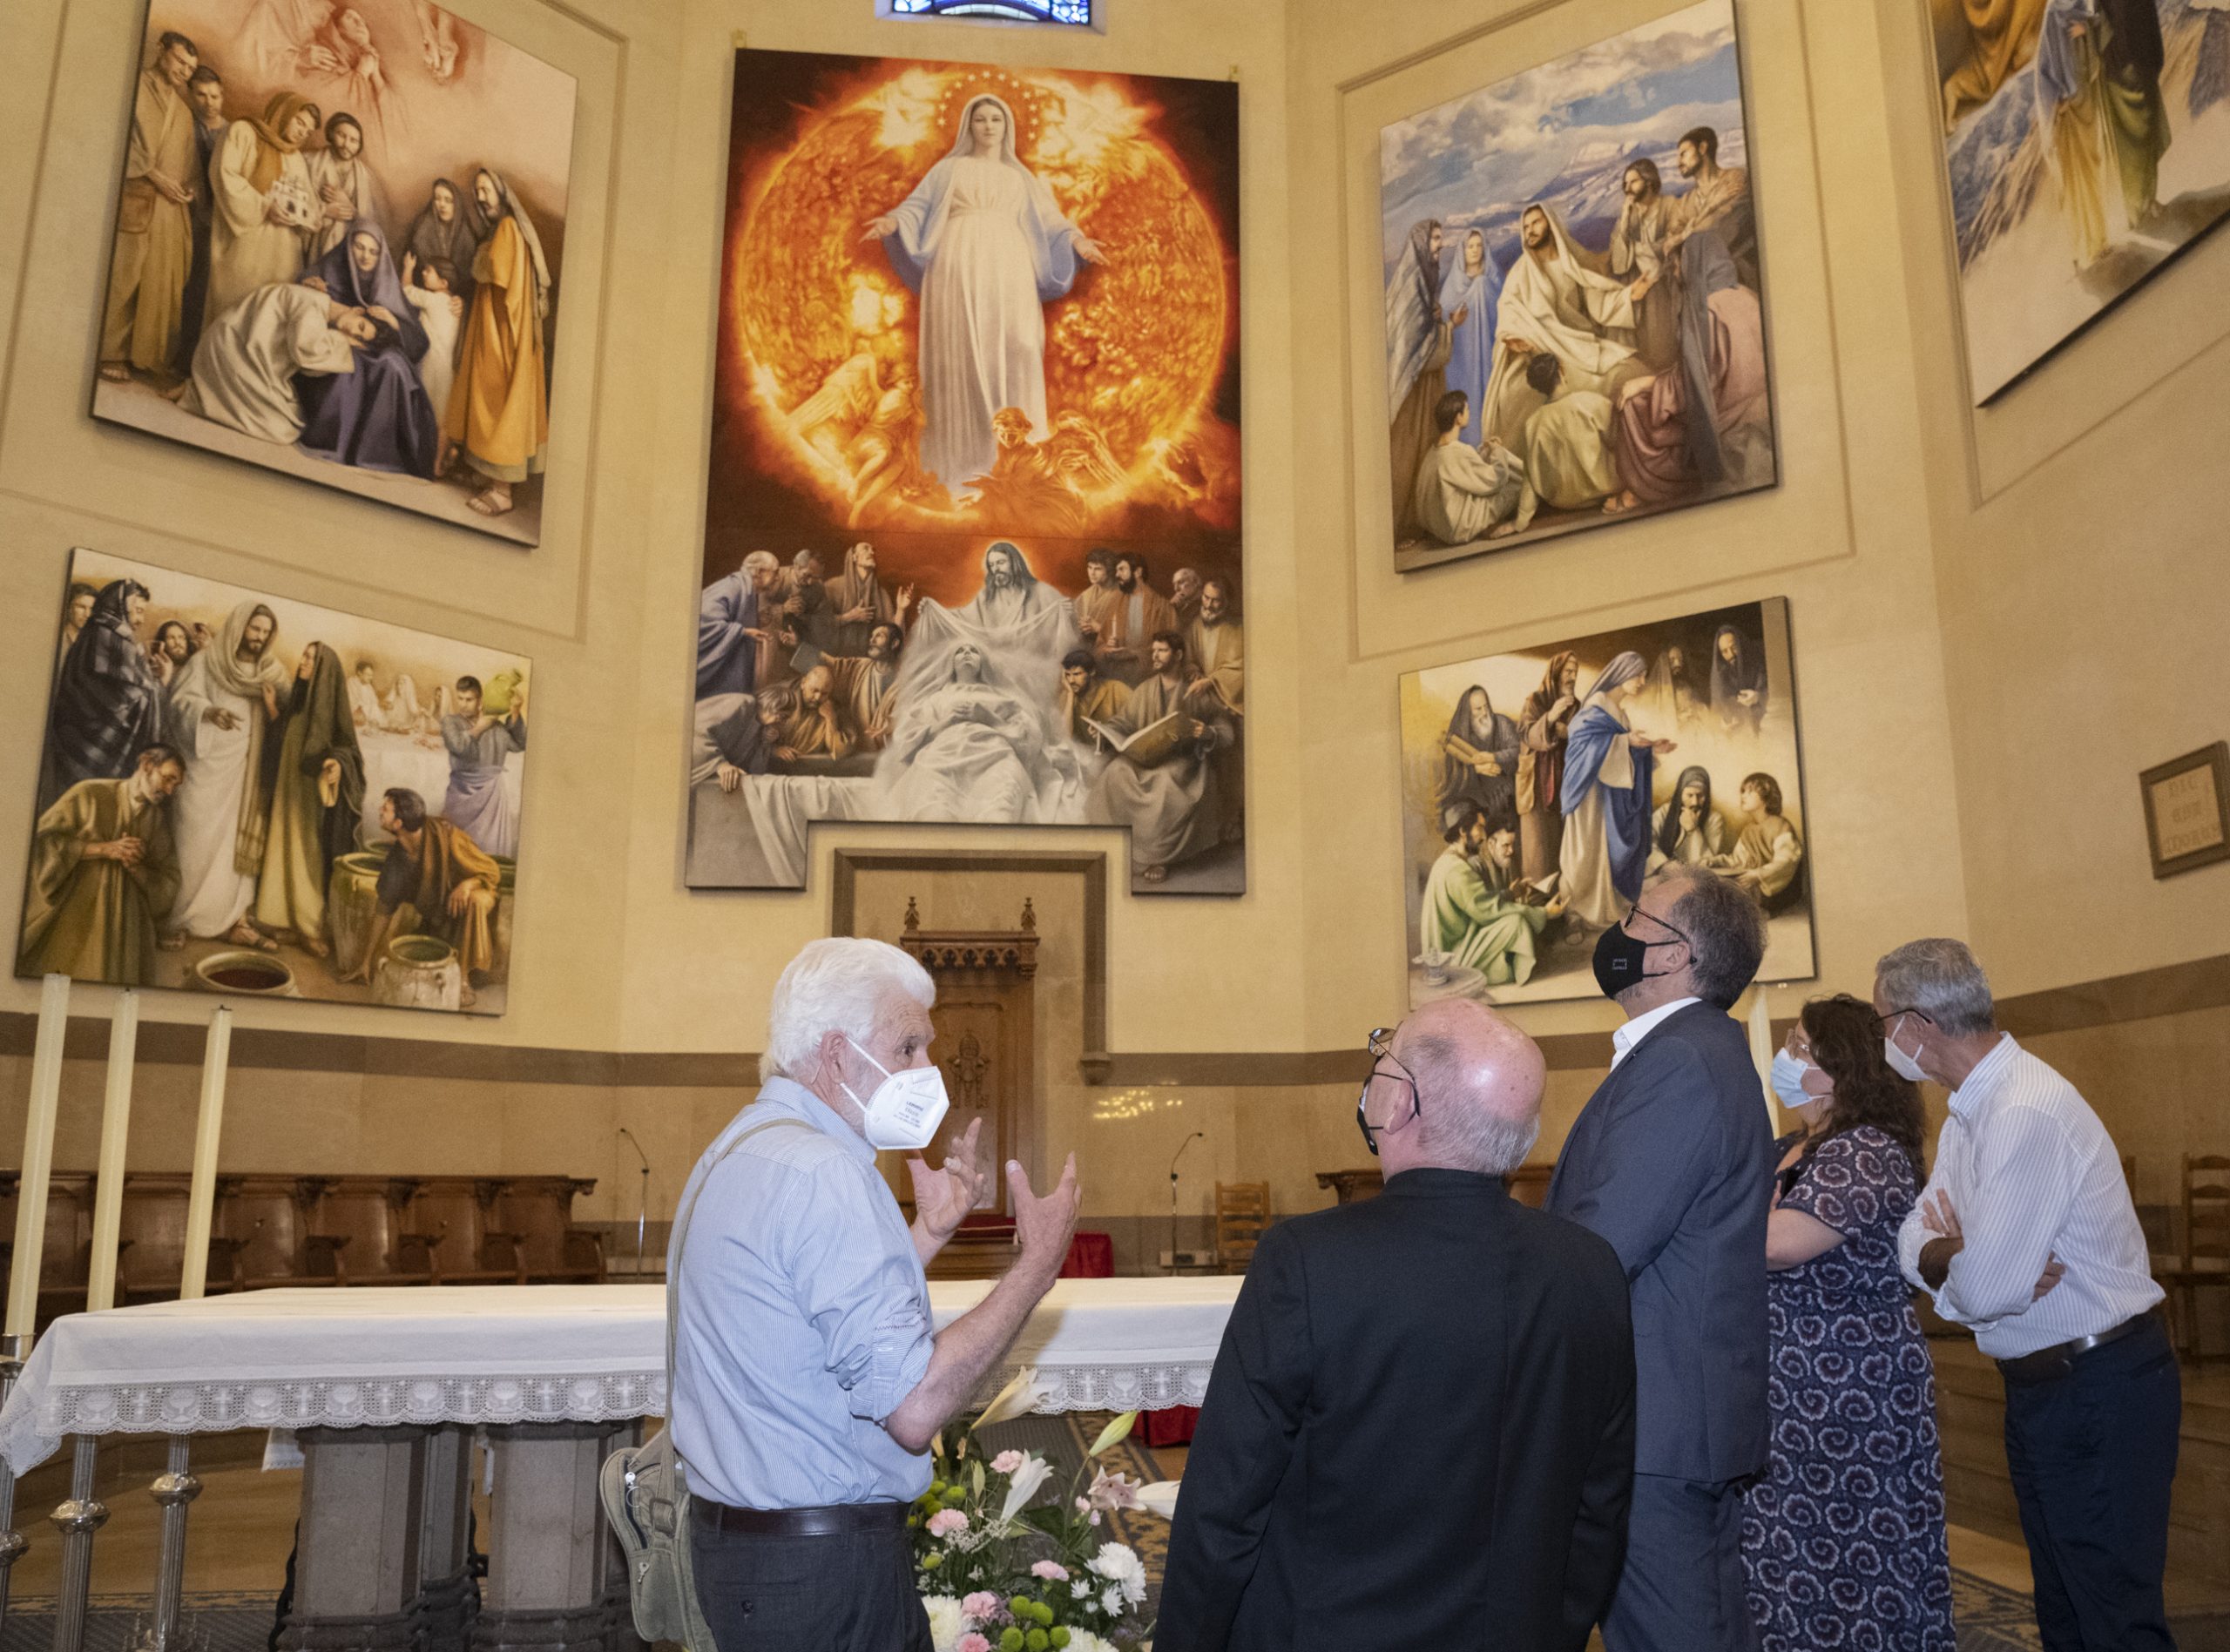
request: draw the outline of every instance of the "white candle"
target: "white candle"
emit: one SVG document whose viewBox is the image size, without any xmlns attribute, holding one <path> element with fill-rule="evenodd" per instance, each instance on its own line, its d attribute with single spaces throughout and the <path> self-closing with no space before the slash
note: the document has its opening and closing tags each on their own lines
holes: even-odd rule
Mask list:
<svg viewBox="0 0 2230 1652">
<path fill-rule="evenodd" d="M 139 1014 L 136 991 L 120 991 L 113 1010 L 108 1055 L 107 1080 L 95 1188 L 95 1198 L 86 1306 L 94 1312 L 114 1306 L 120 1224 Z"/>
<path fill-rule="evenodd" d="M 66 1027 L 70 980 L 65 975 L 49 974 L 44 979 L 19 1188 L 17 1222 L 4 1328 L 8 1337 L 29 1338 L 34 1332 L 51 1166 L 52 1150 Z"/>
<path fill-rule="evenodd" d="M 1777 1139 L 1781 1132 L 1781 1113 L 1769 1080 L 1774 1049 L 1771 1031 L 1771 1018 L 1767 999 L 1768 988 L 1761 983 L 1754 987 L 1748 1026 L 1749 1042 L 1753 1058 L 1760 1074 L 1768 1119 Z"/>
<path fill-rule="evenodd" d="M 206 1268 L 213 1210 L 214 1182 L 225 1099 L 232 1015 L 229 1007 L 219 1006 L 213 1014 L 207 1038 L 190 1191 L 181 1288 L 181 1299 L 197 1299 L 205 1295 Z"/>
</svg>

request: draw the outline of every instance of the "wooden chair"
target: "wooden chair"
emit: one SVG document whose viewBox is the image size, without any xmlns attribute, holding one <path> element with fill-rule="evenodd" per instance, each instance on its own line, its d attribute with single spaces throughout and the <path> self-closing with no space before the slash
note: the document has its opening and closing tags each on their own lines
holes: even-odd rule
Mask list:
<svg viewBox="0 0 2230 1652">
<path fill-rule="evenodd" d="M 603 1236 L 598 1231 L 574 1225 L 572 1216 L 573 1199 L 593 1191 L 595 1180 L 558 1176 L 511 1177 L 505 1181 L 496 1202 L 496 1215 L 503 1228 L 517 1236 L 517 1245 L 529 1283 L 603 1283 L 606 1275 Z"/>
<path fill-rule="evenodd" d="M 1219 1181 L 1215 1189 L 1215 1251 L 1220 1272 L 1244 1273 L 1249 1265 L 1260 1238 L 1270 1224 L 1268 1183 L 1226 1183 Z"/>
<path fill-rule="evenodd" d="M 518 1234 L 490 1226 L 490 1214 L 504 1185 L 503 1179 L 462 1177 L 436 1177 L 419 1179 L 409 1216 L 411 1237 L 424 1242 L 433 1285 L 526 1284 L 526 1274 Z"/>
<path fill-rule="evenodd" d="M 2230 1292 L 2230 1156 L 2186 1156 L 2182 1174 L 2182 1244 L 2179 1264 L 2164 1271 L 2161 1282 L 2179 1303 L 2179 1334 L 2177 1338 L 2179 1352 L 2196 1364 L 2208 1357 L 2202 1352 L 2204 1338 L 2198 1318 L 2199 1291 L 2209 1289 Z"/>
<path fill-rule="evenodd" d="M 177 1299 L 181 1284 L 192 1177 L 186 1173 L 136 1173 L 126 1176 L 120 1213 L 116 1302 L 118 1305 Z M 220 1294 L 235 1290 L 237 1241 L 212 1232 L 205 1275 L 206 1294 Z"/>
<path fill-rule="evenodd" d="M 219 1177 L 215 1224 L 232 1244 L 231 1288 L 241 1290 L 330 1286 L 339 1283 L 324 1255 L 331 1246 L 310 1231 L 309 1209 L 316 1190 L 314 1179 L 290 1175 L 247 1174 Z"/>
<path fill-rule="evenodd" d="M 431 1284 L 434 1276 L 429 1249 L 423 1241 L 404 1232 L 404 1212 L 419 1187 L 414 1180 L 368 1175 L 312 1179 L 313 1237 L 318 1244 L 311 1265 L 331 1272 L 334 1285 L 388 1286 Z"/>
</svg>

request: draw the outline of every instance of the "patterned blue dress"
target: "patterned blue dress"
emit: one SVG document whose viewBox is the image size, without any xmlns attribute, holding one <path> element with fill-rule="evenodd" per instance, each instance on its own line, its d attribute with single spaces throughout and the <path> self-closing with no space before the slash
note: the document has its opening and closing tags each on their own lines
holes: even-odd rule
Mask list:
<svg viewBox="0 0 2230 1652">
<path fill-rule="evenodd" d="M 1897 1231 L 1917 1197 L 1918 1179 L 1904 1150 L 1880 1129 L 1860 1126 L 1824 1142 L 1780 1206 L 1804 1212 L 1847 1236 L 1844 1244 L 1810 1262 L 1769 1275 L 1771 1459 L 1767 1473 L 1746 1497 L 1742 1535 L 1748 1599 L 1767 1652 L 1956 1652 L 1932 1362 L 1897 1263 Z"/>
</svg>

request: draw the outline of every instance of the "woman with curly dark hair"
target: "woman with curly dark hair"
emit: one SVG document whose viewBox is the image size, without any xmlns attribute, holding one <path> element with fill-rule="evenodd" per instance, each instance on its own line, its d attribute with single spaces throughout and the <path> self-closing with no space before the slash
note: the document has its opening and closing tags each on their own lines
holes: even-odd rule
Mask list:
<svg viewBox="0 0 2230 1652">
<path fill-rule="evenodd" d="M 1876 1646 L 1885 1652 L 1954 1652 L 1949 1565 L 1932 1364 L 1898 1264 L 1897 1234 L 1923 1184 L 1921 1103 L 1916 1088 L 1889 1069 L 1873 1007 L 1845 994 L 1808 1002 L 1774 1064 L 1773 1088 L 1799 1127 L 1781 1139 L 1774 1209 L 1768 1219 L 1770 1468 L 1745 1500 L 1743 1547 L 1750 1603 L 1766 1652 L 1795 1652 L 1830 1644 Z"/>
</svg>

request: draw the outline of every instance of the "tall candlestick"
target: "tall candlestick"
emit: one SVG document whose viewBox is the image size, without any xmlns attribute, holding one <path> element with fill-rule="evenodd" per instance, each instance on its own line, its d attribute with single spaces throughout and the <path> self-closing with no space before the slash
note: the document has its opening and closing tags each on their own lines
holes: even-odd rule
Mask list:
<svg viewBox="0 0 2230 1652">
<path fill-rule="evenodd" d="M 44 980 L 33 1066 L 4 1329 L 7 1336 L 28 1339 L 34 1332 L 51 1167 L 52 1150 L 66 1028 L 70 981 L 67 976 L 50 973 Z"/>
<path fill-rule="evenodd" d="M 108 1054 L 107 1080 L 98 1164 L 86 1306 L 94 1312 L 114 1306 L 120 1224 L 139 1014 L 136 991 L 126 989 L 119 993 L 113 1010 Z"/>
<path fill-rule="evenodd" d="M 232 1017 L 230 1008 L 220 1005 L 213 1013 L 206 1042 L 189 1201 L 180 1298 L 196 1300 L 204 1295 L 213 1210 L 214 1182 L 224 1108 Z"/>
</svg>

